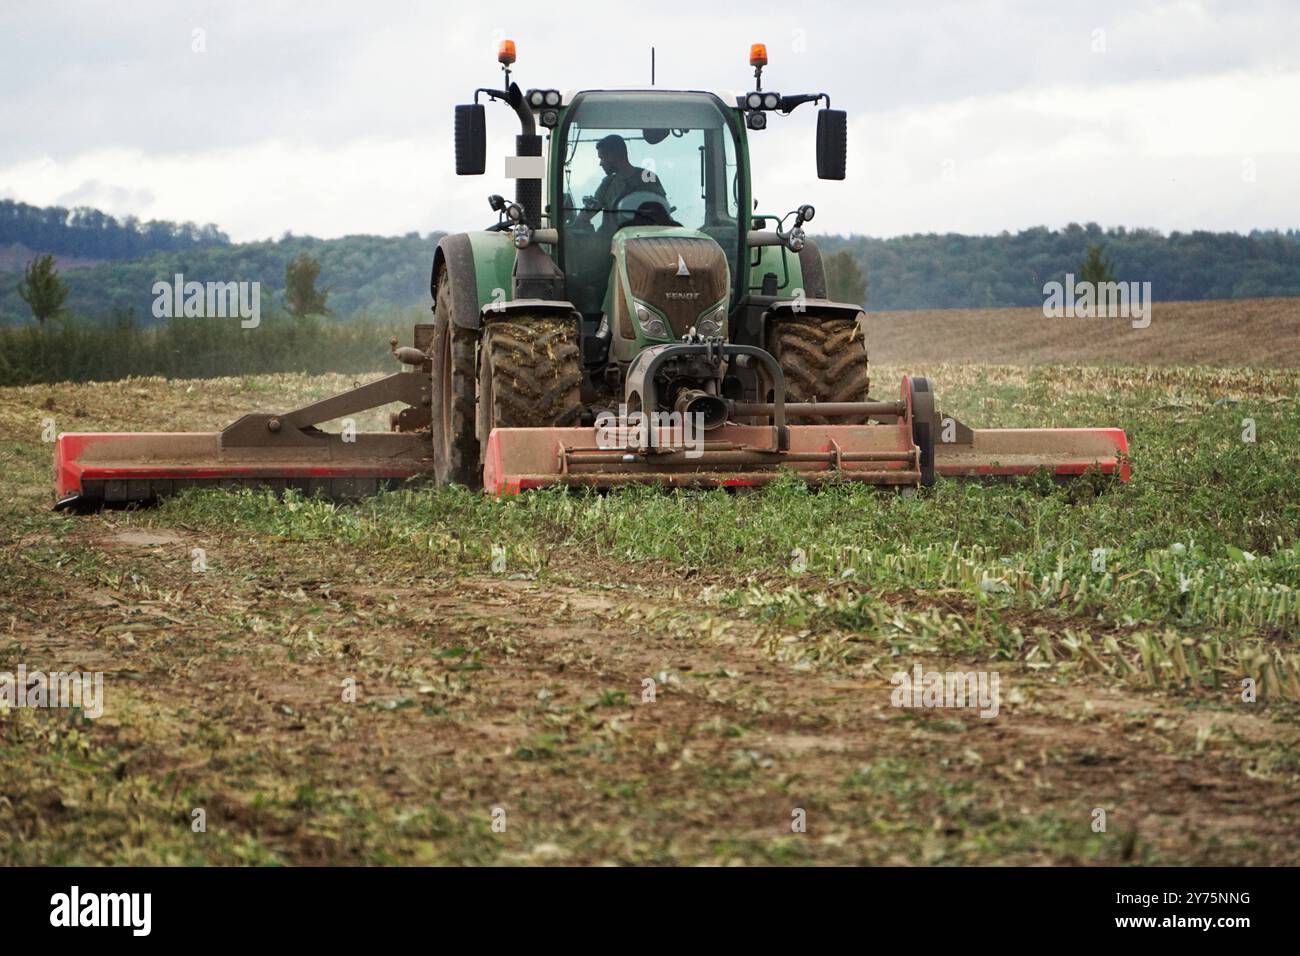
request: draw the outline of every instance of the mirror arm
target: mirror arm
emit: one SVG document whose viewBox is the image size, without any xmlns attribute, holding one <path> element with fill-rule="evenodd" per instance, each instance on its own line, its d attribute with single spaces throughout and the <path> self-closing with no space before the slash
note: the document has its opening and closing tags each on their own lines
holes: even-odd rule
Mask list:
<svg viewBox="0 0 1300 956">
<path fill-rule="evenodd" d="M 799 106 L 806 103 L 815 103 L 821 100 L 825 100 L 825 108 L 830 108 L 830 97 L 827 93 L 805 94 L 795 94 L 782 96 L 779 111 L 784 115 L 789 115 Z"/>
<path fill-rule="evenodd" d="M 528 106 L 525 100 L 524 95 L 516 83 L 511 83 L 509 90 L 500 90 L 489 88 L 480 88 L 475 90 L 475 103 L 477 103 L 479 95 L 483 94 L 494 100 L 501 101 L 512 107 L 520 121 L 522 135 L 536 135 L 536 126 L 532 111 Z"/>
</svg>

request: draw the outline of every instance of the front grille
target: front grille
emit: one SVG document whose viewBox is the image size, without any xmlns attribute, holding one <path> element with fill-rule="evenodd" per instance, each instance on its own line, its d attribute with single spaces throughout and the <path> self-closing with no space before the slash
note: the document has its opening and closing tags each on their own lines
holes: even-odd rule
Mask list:
<svg viewBox="0 0 1300 956">
<path fill-rule="evenodd" d="M 673 333 L 678 338 L 688 332 L 700 312 L 727 296 L 730 282 L 726 255 L 718 244 L 706 238 L 665 237 L 639 238 L 627 241 L 624 248 L 632 295 L 662 311 L 667 317 Z M 690 275 L 678 275 L 683 263 Z"/>
</svg>

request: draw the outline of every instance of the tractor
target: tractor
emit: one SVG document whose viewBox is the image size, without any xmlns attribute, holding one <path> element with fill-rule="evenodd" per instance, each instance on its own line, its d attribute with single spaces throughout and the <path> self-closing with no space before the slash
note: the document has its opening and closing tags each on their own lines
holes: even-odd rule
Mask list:
<svg viewBox="0 0 1300 956">
<path fill-rule="evenodd" d="M 1027 474 L 1043 469 L 1061 479 L 1093 471 L 1128 479 L 1127 440 L 1119 429 L 973 429 L 937 411 L 932 383 L 923 376 L 905 376 L 896 398 L 871 399 L 863 306 L 829 300 L 821 253 L 805 231 L 816 210 L 805 203 L 780 216 L 756 210 L 748 138 L 806 105 L 818 106 L 814 149 L 818 178 L 845 179 L 848 120 L 824 92 L 779 93 L 763 88 L 766 48 L 752 46 L 753 89 L 744 93 L 667 88 L 523 89 L 512 78 L 516 47 L 508 39 L 500 47 L 501 87 L 480 89 L 454 112 L 455 173 L 482 176 L 487 166 L 486 105 L 503 104 L 519 123 L 514 155 L 504 157 L 505 177 L 514 181 L 513 198 L 488 197 L 496 221 L 483 230 L 444 236 L 436 248 L 430 275 L 433 321 L 415 326 L 412 346 L 389 347 L 404 370 L 300 409 L 244 416 L 219 433 L 63 434 L 55 445 L 56 498 L 63 507 L 150 500 L 189 486 L 260 487 L 350 498 L 419 477 L 503 495 L 556 484 L 608 488 L 633 483 L 704 487 L 757 486 L 791 471 L 810 484 L 842 479 L 914 490 L 939 478 Z M 331 434 L 318 426 L 359 411 L 401 402 L 388 433 Z"/>
</svg>

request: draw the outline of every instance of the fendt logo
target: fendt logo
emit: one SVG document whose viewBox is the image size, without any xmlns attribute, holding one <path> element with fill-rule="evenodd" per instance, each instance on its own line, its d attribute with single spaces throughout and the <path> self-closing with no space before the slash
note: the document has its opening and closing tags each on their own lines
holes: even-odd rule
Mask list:
<svg viewBox="0 0 1300 956">
<path fill-rule="evenodd" d="M 668 300 L 691 301 L 700 298 L 701 292 L 678 291 L 668 291 L 664 293 Z M 691 274 L 682 256 L 679 252 L 677 268 L 675 275 L 679 277 L 691 278 Z"/>
</svg>

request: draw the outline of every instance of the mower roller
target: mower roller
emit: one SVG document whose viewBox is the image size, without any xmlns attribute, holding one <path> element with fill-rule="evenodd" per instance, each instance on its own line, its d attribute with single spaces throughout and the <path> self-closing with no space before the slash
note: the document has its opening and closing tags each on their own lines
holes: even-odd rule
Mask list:
<svg viewBox="0 0 1300 956">
<path fill-rule="evenodd" d="M 509 105 L 521 125 L 505 174 L 516 181 L 515 200 L 488 197 L 499 221 L 481 231 L 445 236 L 436 248 L 430 280 L 434 322 L 415 326 L 412 346 L 389 345 L 402 370 L 305 407 L 278 413 L 250 414 L 216 433 L 61 434 L 55 442 L 55 482 L 58 507 L 146 502 L 188 487 L 257 487 L 352 499 L 417 478 L 467 485 L 498 496 L 553 485 L 611 488 L 638 482 L 691 487 L 758 486 L 788 472 L 813 485 L 840 480 L 913 489 L 941 478 L 1023 475 L 1044 471 L 1062 480 L 1094 472 L 1128 480 L 1127 439 L 1118 428 L 974 429 L 936 410 L 934 387 L 925 376 L 905 376 L 895 398 L 871 399 L 863 308 L 830 300 L 820 252 L 803 230 L 816 211 L 806 204 L 783 216 L 754 213 L 747 136 L 804 104 L 821 102 L 815 136 L 818 177 L 844 179 L 847 118 L 824 93 L 780 94 L 762 89 L 766 49 L 753 46 L 754 89 L 746 94 L 655 88 L 524 92 L 510 77 L 515 45 L 502 45 L 503 88 L 482 88 L 455 112 L 456 171 L 480 175 L 486 168 L 485 99 Z M 388 433 L 325 432 L 320 426 L 395 403 Z"/>
</svg>

